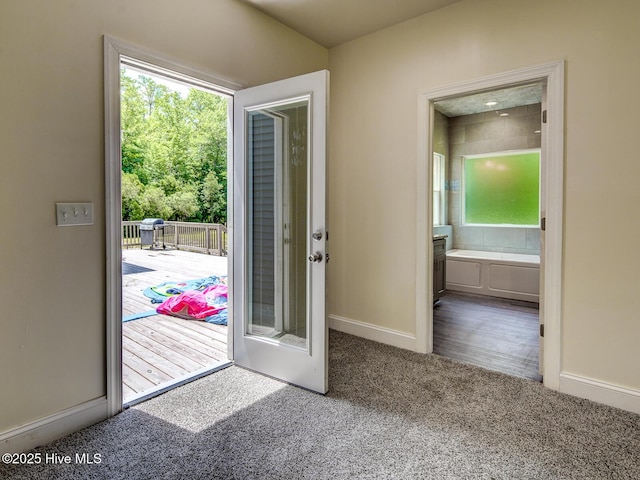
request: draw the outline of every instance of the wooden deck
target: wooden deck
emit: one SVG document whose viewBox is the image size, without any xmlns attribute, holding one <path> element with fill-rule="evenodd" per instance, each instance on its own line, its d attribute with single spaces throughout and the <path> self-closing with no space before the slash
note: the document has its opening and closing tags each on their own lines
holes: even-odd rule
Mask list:
<svg viewBox="0 0 640 480">
<path fill-rule="evenodd" d="M 140 400 L 221 367 L 227 364 L 227 327 L 194 320 L 185 320 L 169 316 L 156 314 L 145 318 L 124 322 L 122 326 L 123 334 L 123 401 L 127 404 Z M 131 249 L 123 251 L 123 317 L 153 310 L 157 307 L 143 293 L 145 288 L 170 281 L 190 280 L 215 275 L 222 276 L 227 274 L 227 258 L 203 254 L 174 250 Z"/>
</svg>

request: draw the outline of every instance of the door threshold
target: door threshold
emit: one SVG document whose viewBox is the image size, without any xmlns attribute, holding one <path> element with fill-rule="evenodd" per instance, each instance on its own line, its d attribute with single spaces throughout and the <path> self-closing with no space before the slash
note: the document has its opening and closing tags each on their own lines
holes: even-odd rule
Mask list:
<svg viewBox="0 0 640 480">
<path fill-rule="evenodd" d="M 123 404 L 123 409 L 125 409 L 148 400 L 174 389 L 224 369 L 234 364 L 231 360 L 220 363 L 213 367 L 206 367 L 201 370 L 189 374 L 182 378 L 174 379 L 174 381 L 160 385 L 156 388 L 150 391 L 146 391 Z"/>
</svg>

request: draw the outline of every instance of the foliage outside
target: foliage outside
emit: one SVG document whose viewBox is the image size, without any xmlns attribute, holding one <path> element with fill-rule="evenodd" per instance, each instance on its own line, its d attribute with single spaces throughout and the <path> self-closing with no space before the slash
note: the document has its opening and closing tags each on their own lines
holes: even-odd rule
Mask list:
<svg viewBox="0 0 640 480">
<path fill-rule="evenodd" d="M 227 99 L 191 87 L 186 97 L 146 76 L 134 74 L 123 68 L 121 77 L 122 181 L 122 220 L 136 220 L 147 218 L 159 218 L 170 220 L 219 223 L 226 224 L 227 198 L 226 178 L 227 170 Z"/>
</svg>

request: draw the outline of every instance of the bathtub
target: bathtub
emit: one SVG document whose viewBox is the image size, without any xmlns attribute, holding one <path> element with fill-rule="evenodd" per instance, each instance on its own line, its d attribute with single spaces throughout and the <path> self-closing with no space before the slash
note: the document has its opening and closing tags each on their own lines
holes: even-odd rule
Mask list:
<svg viewBox="0 0 640 480">
<path fill-rule="evenodd" d="M 505 253 L 455 249 L 446 252 L 446 290 L 457 291 L 535 302 L 539 302 L 540 264 L 540 259 L 539 255 Z"/>
</svg>

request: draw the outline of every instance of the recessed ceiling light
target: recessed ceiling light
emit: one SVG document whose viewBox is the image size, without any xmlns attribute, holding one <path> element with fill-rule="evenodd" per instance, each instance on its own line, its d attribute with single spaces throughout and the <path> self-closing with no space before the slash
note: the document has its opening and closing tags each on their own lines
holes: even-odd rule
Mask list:
<svg viewBox="0 0 640 480">
<path fill-rule="evenodd" d="M 500 113 L 500 116 L 503 117 L 509 116 L 509 113 Z"/>
<path fill-rule="evenodd" d="M 495 101 L 490 101 L 485 103 L 486 106 L 492 106 L 497 105 L 497 102 Z"/>
<path fill-rule="evenodd" d="M 541 130 L 535 130 L 534 133 L 536 134 L 540 134 L 541 132 Z"/>
</svg>

